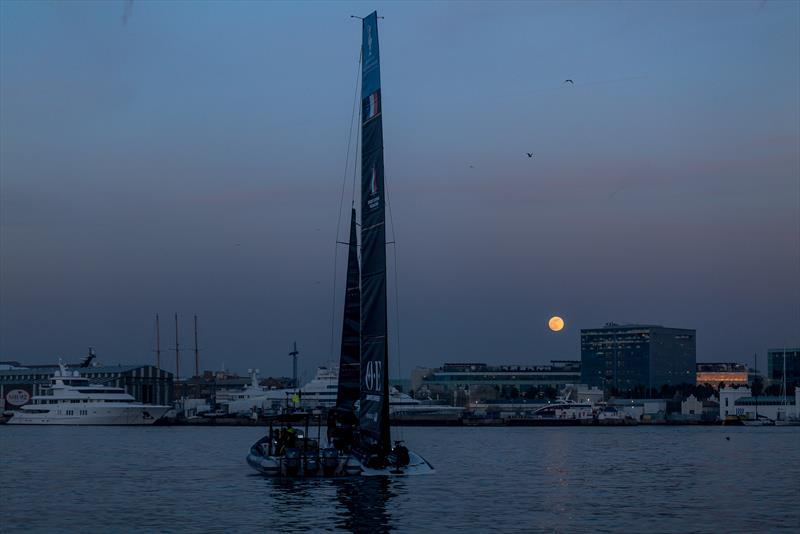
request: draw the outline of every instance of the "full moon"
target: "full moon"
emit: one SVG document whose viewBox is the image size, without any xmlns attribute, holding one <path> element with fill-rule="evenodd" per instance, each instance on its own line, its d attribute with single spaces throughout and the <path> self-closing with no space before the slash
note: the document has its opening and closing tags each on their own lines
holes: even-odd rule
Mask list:
<svg viewBox="0 0 800 534">
<path fill-rule="evenodd" d="M 564 326 L 564 320 L 558 316 L 554 316 L 549 319 L 548 325 L 551 330 L 555 332 L 562 330 Z"/>
</svg>

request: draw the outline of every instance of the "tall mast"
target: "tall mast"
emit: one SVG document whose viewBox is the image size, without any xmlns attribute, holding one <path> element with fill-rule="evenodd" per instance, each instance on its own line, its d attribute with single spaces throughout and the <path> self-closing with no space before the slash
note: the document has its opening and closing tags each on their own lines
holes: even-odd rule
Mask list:
<svg viewBox="0 0 800 534">
<path fill-rule="evenodd" d="M 179 346 L 178 323 L 178 315 L 179 314 L 175 313 L 175 343 L 176 365 L 176 374 L 175 379 L 178 380 L 180 375 L 180 351 Z"/>
<path fill-rule="evenodd" d="M 156 357 L 156 367 L 160 370 L 160 357 L 161 353 L 160 346 L 160 329 L 159 316 L 160 315 L 156 314 L 156 351 L 155 349 Z"/>
<path fill-rule="evenodd" d="M 757 353 L 754 353 L 754 378 L 753 383 L 754 381 L 753 393 L 755 393 L 755 381 L 756 381 L 758 377 L 757 362 Z M 755 399 L 755 419 L 758 420 L 758 400 L 757 395 L 754 395 Z"/>
<path fill-rule="evenodd" d="M 783 399 L 784 411 L 784 418 L 786 418 L 787 410 L 786 405 L 787 407 L 787 400 L 786 377 L 786 349 L 784 345 L 783 354 L 783 358 L 782 381 Z"/>
<path fill-rule="evenodd" d="M 194 318 L 194 343 L 195 365 L 195 377 L 199 376 L 199 358 L 198 337 L 197 320 L 197 316 L 195 313 Z"/>
<path fill-rule="evenodd" d="M 293 364 L 292 385 L 295 389 L 299 386 L 298 382 L 297 369 L 297 358 L 300 352 L 297 350 L 296 341 L 293 344 L 293 350 L 289 354 L 293 359 Z"/>
<path fill-rule="evenodd" d="M 375 448 L 379 454 L 384 457 L 390 452 L 388 354 L 387 328 L 385 205 L 382 113 L 377 12 L 373 12 L 362 21 L 362 41 L 361 142 L 361 367 L 360 371 L 361 383 L 359 425 L 364 447 Z"/>
</svg>

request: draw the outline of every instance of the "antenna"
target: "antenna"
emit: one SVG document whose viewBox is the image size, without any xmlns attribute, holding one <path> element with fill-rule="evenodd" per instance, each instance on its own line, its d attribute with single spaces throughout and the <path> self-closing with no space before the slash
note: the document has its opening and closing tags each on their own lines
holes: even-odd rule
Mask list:
<svg viewBox="0 0 800 534">
<path fill-rule="evenodd" d="M 160 370 L 160 357 L 161 353 L 160 346 L 160 331 L 159 316 L 160 315 L 156 314 L 156 347 L 155 351 L 156 355 L 156 367 Z"/>
<path fill-rule="evenodd" d="M 178 380 L 180 373 L 180 351 L 179 346 L 178 323 L 178 315 L 179 314 L 175 313 L 175 343 L 176 365 L 176 374 L 175 379 Z"/>
<path fill-rule="evenodd" d="M 199 356 L 198 339 L 197 320 L 197 316 L 195 313 L 194 318 L 194 342 L 195 364 L 195 376 L 199 376 Z"/>
<path fill-rule="evenodd" d="M 296 341 L 293 344 L 293 351 L 288 354 L 293 357 L 293 373 L 292 377 L 293 387 L 298 388 L 297 367 L 297 356 L 299 355 L 299 351 L 297 350 Z"/>
</svg>

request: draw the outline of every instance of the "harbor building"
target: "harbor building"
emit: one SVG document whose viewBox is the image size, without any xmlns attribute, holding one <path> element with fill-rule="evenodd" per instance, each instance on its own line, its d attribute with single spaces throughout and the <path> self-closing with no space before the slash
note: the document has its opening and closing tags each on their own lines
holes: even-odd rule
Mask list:
<svg viewBox="0 0 800 534">
<path fill-rule="evenodd" d="M 720 411 L 719 404 L 715 399 L 701 400 L 697 399 L 694 395 L 689 395 L 686 399 L 681 402 L 681 407 L 680 420 L 686 421 L 713 422 L 718 420 Z M 672 420 L 676 420 L 675 415 Z"/>
<path fill-rule="evenodd" d="M 794 387 L 800 387 L 800 348 L 782 348 L 780 349 L 769 349 L 767 355 L 767 378 L 771 384 L 783 384 L 784 354 L 785 352 L 786 385 L 789 392 Z"/>
<path fill-rule="evenodd" d="M 580 383 L 580 362 L 576 360 L 552 360 L 550 365 L 536 365 L 532 366 L 512 365 L 491 366 L 484 363 L 446 363 L 439 369 L 418 369 L 413 372 L 411 386 L 417 398 L 427 398 L 451 401 L 456 405 L 501 398 L 529 398 L 547 396 L 554 397 L 566 385 Z"/>
<path fill-rule="evenodd" d="M 173 374 L 151 365 L 119 365 L 117 366 L 83 367 L 69 367 L 69 372 L 77 372 L 81 377 L 88 378 L 91 383 L 123 388 L 138 401 L 145 404 L 171 405 L 173 400 Z M 34 395 L 43 395 L 43 388 L 49 385 L 54 373 L 60 368 L 56 365 L 23 366 L 18 364 L 4 366 L 0 371 L 0 396 L 4 409 L 16 409 L 28 403 Z"/>
<path fill-rule="evenodd" d="M 733 362 L 728 363 L 696 363 L 696 384 L 700 385 L 707 384 L 718 389 L 721 382 L 728 386 L 745 386 L 749 384 L 748 369 L 747 365 Z"/>
<path fill-rule="evenodd" d="M 752 396 L 751 390 L 745 387 L 733 388 L 720 388 L 720 398 L 719 407 L 721 420 L 736 418 L 748 420 L 766 419 L 773 421 L 780 421 L 790 419 L 797 419 L 800 415 L 800 388 L 796 388 L 793 392 L 790 388 L 786 396 Z"/>
<path fill-rule="evenodd" d="M 581 383 L 601 387 L 608 391 L 633 393 L 657 390 L 665 385 L 676 386 L 683 384 L 696 384 L 696 333 L 695 329 L 670 328 L 658 325 L 607 323 L 603 328 L 581 329 Z"/>
</svg>

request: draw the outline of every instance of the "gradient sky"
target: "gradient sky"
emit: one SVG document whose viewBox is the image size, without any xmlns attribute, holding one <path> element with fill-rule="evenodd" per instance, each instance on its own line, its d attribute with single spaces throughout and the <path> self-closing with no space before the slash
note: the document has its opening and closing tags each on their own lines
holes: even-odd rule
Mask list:
<svg viewBox="0 0 800 534">
<path fill-rule="evenodd" d="M 154 313 L 162 316 L 162 348 L 174 347 L 172 313 L 181 315 L 181 346 L 191 347 L 191 315 L 199 315 L 203 368 L 261 369 L 263 374 L 291 374 L 290 345 L 297 340 L 305 376 L 330 357 L 332 303 L 338 342 L 346 250 L 339 249 L 337 289 L 333 288 L 334 245 L 360 44 L 360 24 L 348 16 L 379 10 L 387 177 L 396 228 L 400 322 L 400 373 L 449 361 L 532 364 L 579 357 L 579 330 L 612 321 L 653 323 L 697 329 L 699 361 L 752 361 L 753 352 L 800 343 L 800 3 L 791 1 L 718 2 L 300 3 L 134 2 L 127 24 L 122 23 L 125 2 L 5 2 L 0 3 L 0 359 L 50 363 L 60 356 L 76 361 L 91 344 L 106 364 L 153 362 Z M 547 331 L 547 318 L 562 315 L 568 325 L 558 335 Z M 396 325 L 392 312 L 392 375 L 398 367 Z M 174 369 L 174 356 L 165 353 L 166 369 Z"/>
</svg>

